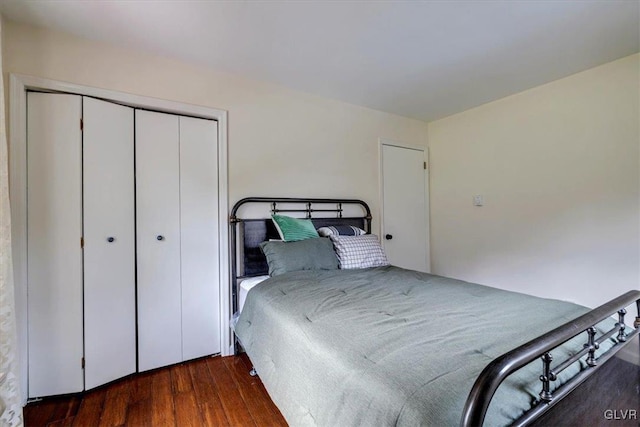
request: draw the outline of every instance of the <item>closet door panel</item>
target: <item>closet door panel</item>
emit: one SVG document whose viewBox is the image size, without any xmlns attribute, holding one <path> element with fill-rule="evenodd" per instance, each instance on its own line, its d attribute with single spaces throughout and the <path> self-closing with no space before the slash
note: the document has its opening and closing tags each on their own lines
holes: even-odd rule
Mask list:
<svg viewBox="0 0 640 427">
<path fill-rule="evenodd" d="M 84 314 L 85 336 L 85 388 L 90 389 L 136 371 L 135 245 L 134 168 L 134 109 L 86 97 L 83 100 L 83 123 L 84 246 Z"/>
<path fill-rule="evenodd" d="M 181 326 L 180 251 L 179 138 L 179 117 L 174 115 L 136 110 L 136 196 L 138 300 L 138 342 L 139 370 L 143 371 L 182 361 Z"/>
<path fill-rule="evenodd" d="M 180 197 L 181 219 L 182 303 L 182 335 L 183 359 L 186 360 L 220 352 L 218 250 L 218 189 L 217 160 L 217 121 L 180 117 Z"/>
<path fill-rule="evenodd" d="M 83 352 L 82 250 L 80 244 L 82 233 L 82 144 L 80 124 L 81 116 L 81 96 L 36 93 L 30 92 L 28 96 L 27 131 L 27 169 L 28 285 L 28 362 L 29 366 L 28 395 L 34 397 L 83 391 L 84 380 L 81 363 Z"/>
</svg>

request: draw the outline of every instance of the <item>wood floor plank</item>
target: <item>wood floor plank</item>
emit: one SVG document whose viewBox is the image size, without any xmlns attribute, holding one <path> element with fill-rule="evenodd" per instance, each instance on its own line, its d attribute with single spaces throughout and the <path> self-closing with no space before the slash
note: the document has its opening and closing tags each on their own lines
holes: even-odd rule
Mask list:
<svg viewBox="0 0 640 427">
<path fill-rule="evenodd" d="M 201 359 L 190 364 L 189 366 L 194 392 L 199 403 L 202 404 L 208 403 L 212 401 L 219 401 L 219 397 L 215 385 L 211 379 L 207 363 L 205 359 Z"/>
<path fill-rule="evenodd" d="M 64 402 L 57 398 L 52 398 L 37 402 L 31 403 L 23 412 L 24 420 L 26 425 L 38 427 L 45 426 L 51 421 L 54 421 L 53 416 L 61 405 L 64 406 Z"/>
<path fill-rule="evenodd" d="M 201 408 L 202 414 L 206 425 L 230 425 L 223 407 L 215 384 L 211 378 L 206 359 L 201 359 L 190 363 L 189 368 L 191 375 L 194 392 L 197 401 Z"/>
<path fill-rule="evenodd" d="M 137 375 L 131 377 L 127 380 L 130 382 L 130 402 L 133 403 L 144 400 L 147 400 L 151 398 L 152 382 L 153 372 L 144 372 Z"/>
<path fill-rule="evenodd" d="M 72 427 L 75 417 L 71 416 L 73 417 L 69 417 L 52 422 L 51 422 L 46 426 L 49 427 Z"/>
<path fill-rule="evenodd" d="M 189 370 L 188 364 L 180 364 L 172 367 L 171 371 L 173 394 L 193 392 L 193 388 L 191 376 Z"/>
<path fill-rule="evenodd" d="M 79 395 L 74 395 L 67 398 L 56 398 L 57 404 L 49 420 L 49 424 L 50 424 L 67 419 L 67 418 L 75 416 L 79 407 L 81 399 Z"/>
<path fill-rule="evenodd" d="M 286 422 L 280 413 L 266 394 L 258 378 L 250 376 L 245 364 L 240 358 L 232 358 L 228 357 L 223 359 L 226 365 L 236 382 L 239 391 L 257 425 L 282 426 L 287 426 Z"/>
<path fill-rule="evenodd" d="M 207 363 L 212 380 L 220 392 L 219 395 L 226 415 L 231 426 L 254 426 L 255 424 L 251 415 L 244 401 L 241 396 L 234 380 L 221 357 L 207 359 Z"/>
<path fill-rule="evenodd" d="M 102 388 L 94 391 L 87 392 L 83 398 L 77 413 L 73 422 L 73 427 L 94 427 L 100 424 L 99 423 L 106 394 L 106 389 Z"/>
<path fill-rule="evenodd" d="M 67 415 L 67 417 L 75 417 L 77 414 L 84 396 L 80 394 L 79 395 L 75 395 L 71 397 L 69 404 Z"/>
<path fill-rule="evenodd" d="M 206 426 L 216 426 L 225 427 L 230 426 L 229 422 L 220 403 L 220 406 L 210 403 L 200 405 L 200 408 L 204 422 Z"/>
<path fill-rule="evenodd" d="M 107 389 L 101 417 L 99 427 L 115 427 L 123 425 L 125 423 L 126 419 L 127 408 L 129 404 L 131 381 L 124 380 L 115 383 Z"/>
<path fill-rule="evenodd" d="M 151 424 L 152 402 L 151 397 L 143 400 L 138 400 L 132 403 L 128 406 L 126 422 L 125 425 L 132 427 L 137 427 L 148 426 Z"/>
<path fill-rule="evenodd" d="M 201 427 L 203 424 L 203 419 L 200 410 L 193 393 L 182 392 L 184 393 L 174 394 L 174 400 L 177 426 L 182 427 Z"/>
<path fill-rule="evenodd" d="M 171 381 L 171 374 L 169 369 L 162 369 L 154 372 L 152 379 L 152 405 L 151 424 L 154 426 L 175 426 L 175 412 Z"/>
</svg>

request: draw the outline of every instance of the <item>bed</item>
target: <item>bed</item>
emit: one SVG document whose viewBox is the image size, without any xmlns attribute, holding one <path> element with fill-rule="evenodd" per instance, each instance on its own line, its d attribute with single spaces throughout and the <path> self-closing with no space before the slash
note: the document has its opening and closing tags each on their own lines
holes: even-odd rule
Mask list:
<svg viewBox="0 0 640 427">
<path fill-rule="evenodd" d="M 239 218 L 238 211 L 247 204 L 267 204 L 271 213 L 302 213 L 317 227 L 342 224 L 354 225 L 370 232 L 371 215 L 368 206 L 360 200 L 319 199 L 251 198 L 238 202 L 232 211 L 232 279 L 236 285 L 251 277 L 263 276 L 249 287 L 234 286 L 234 311 L 238 310 L 240 293 L 244 293 L 241 315 L 234 321 L 236 337 L 247 353 L 271 397 L 291 425 L 521 425 L 549 419 L 556 407 L 591 375 L 616 358 L 617 351 L 634 344 L 637 351 L 638 317 L 634 328 L 625 323 L 626 307 L 640 305 L 640 291 L 631 291 L 594 310 L 566 302 L 544 299 L 390 266 L 363 269 L 294 271 L 265 279 L 268 267 L 258 245 L 279 236 L 268 218 Z M 360 216 L 342 215 L 349 204 L 363 209 Z M 632 408 L 621 408 L 630 419 L 639 401 L 631 399 Z"/>
</svg>

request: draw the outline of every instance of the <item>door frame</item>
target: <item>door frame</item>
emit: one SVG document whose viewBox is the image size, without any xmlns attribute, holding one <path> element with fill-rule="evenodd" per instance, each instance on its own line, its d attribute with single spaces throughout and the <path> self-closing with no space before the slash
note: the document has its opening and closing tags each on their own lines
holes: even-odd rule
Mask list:
<svg viewBox="0 0 640 427">
<path fill-rule="evenodd" d="M 18 346 L 18 356 L 22 401 L 25 405 L 28 397 L 28 375 L 27 274 L 27 159 L 26 152 L 27 130 L 27 91 L 32 90 L 88 96 L 115 102 L 132 107 L 215 120 L 218 122 L 218 153 L 219 243 L 220 317 L 221 354 L 225 356 L 233 354 L 230 329 L 230 294 L 228 234 L 229 229 L 228 212 L 228 144 L 227 138 L 228 112 L 224 110 L 120 92 L 20 74 L 10 74 L 9 103 L 9 149 L 12 249 Z"/>
<path fill-rule="evenodd" d="M 379 173 L 380 227 L 380 239 L 383 249 L 385 245 L 384 214 L 384 183 L 383 146 L 390 146 L 394 147 L 414 150 L 423 152 L 423 158 L 426 163 L 425 176 L 425 216 L 425 239 L 426 243 L 427 265 L 430 272 L 431 270 L 430 241 L 430 203 L 429 196 L 430 192 L 429 183 L 429 167 L 430 169 L 428 147 L 408 144 L 400 141 L 394 140 L 388 138 L 380 137 L 378 141 Z"/>
</svg>

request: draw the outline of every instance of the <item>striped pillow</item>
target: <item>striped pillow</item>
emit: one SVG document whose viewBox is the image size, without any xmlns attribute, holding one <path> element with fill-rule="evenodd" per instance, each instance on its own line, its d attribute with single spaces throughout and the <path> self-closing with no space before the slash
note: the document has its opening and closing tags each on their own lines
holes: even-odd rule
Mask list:
<svg viewBox="0 0 640 427">
<path fill-rule="evenodd" d="M 357 269 L 390 265 L 377 237 L 371 234 L 366 234 L 359 236 L 337 236 L 333 235 L 329 236 L 334 245 L 340 264 L 340 269 Z"/>
<path fill-rule="evenodd" d="M 327 226 L 317 229 L 318 234 L 323 237 L 327 237 L 331 235 L 348 236 L 357 236 L 366 234 L 366 231 L 354 226 L 348 225 L 338 225 L 336 226 Z"/>
<path fill-rule="evenodd" d="M 282 215 L 272 215 L 272 219 L 277 230 L 282 240 L 286 242 L 298 241 L 313 238 L 318 238 L 319 236 L 312 222 L 307 219 L 300 219 Z"/>
</svg>

